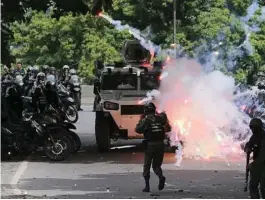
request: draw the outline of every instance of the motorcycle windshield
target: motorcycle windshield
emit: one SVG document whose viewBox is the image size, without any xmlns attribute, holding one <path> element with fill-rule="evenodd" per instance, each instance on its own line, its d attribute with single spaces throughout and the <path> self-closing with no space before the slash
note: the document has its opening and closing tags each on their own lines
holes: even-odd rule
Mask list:
<svg viewBox="0 0 265 200">
<path fill-rule="evenodd" d="M 59 84 L 58 87 L 59 92 L 68 93 L 68 90 L 61 84 Z"/>
<path fill-rule="evenodd" d="M 79 83 L 79 77 L 76 75 L 72 75 L 70 79 L 70 81 L 72 84 L 76 84 Z"/>
<path fill-rule="evenodd" d="M 23 85 L 23 77 L 21 75 L 17 75 L 15 79 L 16 83 L 20 85 Z"/>
<path fill-rule="evenodd" d="M 51 82 L 51 84 L 55 84 L 55 76 L 53 75 L 48 75 L 46 79 L 47 82 Z"/>
</svg>

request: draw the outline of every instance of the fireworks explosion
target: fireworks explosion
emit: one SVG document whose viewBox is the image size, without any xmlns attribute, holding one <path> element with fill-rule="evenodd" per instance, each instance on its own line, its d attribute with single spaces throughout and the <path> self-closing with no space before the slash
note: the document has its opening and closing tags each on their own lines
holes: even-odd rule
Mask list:
<svg viewBox="0 0 265 200">
<path fill-rule="evenodd" d="M 172 131 L 169 135 L 172 146 L 178 146 L 178 151 L 176 151 L 177 165 L 180 165 L 183 154 L 186 156 L 198 156 L 206 159 L 216 156 L 222 156 L 226 161 L 226 156 L 233 154 L 237 155 L 241 153 L 240 143 L 246 141 L 250 135 L 248 124 L 251 118 L 246 113 L 252 112 L 254 109 L 259 111 L 263 116 L 264 112 L 263 106 L 258 99 L 259 92 L 256 88 L 246 89 L 242 92 L 240 88 L 236 86 L 233 78 L 228 76 L 217 70 L 218 63 L 225 63 L 222 59 L 222 50 L 217 48 L 222 45 L 222 41 L 215 41 L 208 45 L 204 43 L 198 50 L 197 59 L 188 59 L 184 58 L 173 60 L 167 59 L 167 64 L 164 71 L 161 76 L 161 84 L 159 91 L 155 90 L 147 94 L 147 98 L 143 99 L 140 103 L 151 101 L 155 98 L 155 102 L 158 107 L 158 110 L 166 112 L 172 125 Z M 249 40 L 251 33 L 259 31 L 258 25 L 249 26 L 248 22 L 259 8 L 260 8 L 256 0 L 249 7 L 247 16 L 240 18 L 245 34 L 245 41 L 237 47 L 230 49 L 229 54 L 229 58 L 225 64 L 227 69 L 233 69 L 236 64 L 236 58 L 243 56 L 246 51 L 249 55 L 253 53 L 253 48 Z M 173 54 L 176 51 L 168 50 L 163 50 L 158 46 L 153 44 L 150 40 L 146 40 L 138 30 L 127 25 L 122 25 L 120 21 L 116 21 L 105 15 L 100 12 L 100 16 L 107 20 L 119 30 L 128 30 L 134 37 L 140 41 L 141 45 L 152 53 L 154 52 L 165 55 Z M 265 21 L 265 16 L 264 7 L 262 6 L 259 21 Z M 208 51 L 210 45 L 216 45 L 216 49 L 213 53 Z M 198 61 L 201 57 L 208 62 L 202 65 Z M 177 52 L 183 53 L 182 47 L 178 47 Z M 179 141 L 184 141 L 183 153 L 182 146 Z"/>
</svg>

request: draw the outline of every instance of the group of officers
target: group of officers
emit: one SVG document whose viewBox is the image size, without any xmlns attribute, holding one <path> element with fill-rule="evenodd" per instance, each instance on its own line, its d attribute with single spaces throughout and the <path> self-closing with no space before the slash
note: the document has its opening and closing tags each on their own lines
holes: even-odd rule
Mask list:
<svg viewBox="0 0 265 200">
<path fill-rule="evenodd" d="M 43 105 L 47 103 L 52 105 L 56 107 L 60 105 L 60 101 L 57 92 L 57 83 L 61 82 L 66 88 L 69 83 L 71 76 L 76 75 L 76 69 L 70 69 L 69 65 L 64 65 L 62 69 L 60 75 L 55 67 L 50 67 L 47 65 L 42 66 L 40 69 L 35 66 L 28 66 L 26 72 L 22 67 L 22 63 L 17 63 L 16 68 L 12 70 L 4 65 L 3 73 L 1 75 L 2 87 L 2 106 L 1 113 L 5 116 L 9 115 L 13 119 L 20 118 L 22 113 L 23 108 L 22 103 L 16 103 L 21 101 L 21 96 L 31 96 L 32 100 L 33 108 L 38 112 L 43 112 Z M 4 85 L 11 81 L 12 85 L 6 84 L 8 85 L 7 89 Z M 78 106 L 78 110 L 82 110 L 80 106 Z"/>
<path fill-rule="evenodd" d="M 157 113 L 156 106 L 152 103 L 150 103 L 145 106 L 144 110 L 144 114 L 136 126 L 135 131 L 140 134 L 144 134 L 145 153 L 143 175 L 145 182 L 145 187 L 142 192 L 150 192 L 150 186 L 149 182 L 150 178 L 150 169 L 152 164 L 153 170 L 159 179 L 158 189 L 161 190 L 164 188 L 166 179 L 163 174 L 161 167 L 163 161 L 164 153 L 164 143 L 165 133 L 171 130 L 167 117 L 165 113 Z M 265 198 L 265 133 L 262 121 L 258 118 L 253 118 L 250 122 L 249 127 L 253 133 L 249 140 L 244 147 L 244 151 L 248 154 L 253 153 L 253 162 L 248 165 L 250 173 L 249 190 L 251 198 L 256 199 Z"/>
<path fill-rule="evenodd" d="M 35 78 L 37 77 L 50 75 L 54 75 L 57 81 L 65 82 L 69 81 L 72 75 L 76 75 L 77 74 L 76 70 L 72 68 L 71 70 L 68 65 L 64 65 L 59 73 L 55 67 L 51 67 L 47 65 L 43 65 L 40 69 L 38 66 L 28 66 L 26 71 L 23 69 L 22 64 L 21 62 L 18 62 L 15 69 L 11 70 L 10 68 L 5 65 L 3 68 L 2 76 L 1 79 L 4 80 L 7 75 L 10 75 L 14 77 L 14 76 L 19 75 L 23 76 L 25 81 L 29 76 L 30 76 L 35 73 Z"/>
</svg>

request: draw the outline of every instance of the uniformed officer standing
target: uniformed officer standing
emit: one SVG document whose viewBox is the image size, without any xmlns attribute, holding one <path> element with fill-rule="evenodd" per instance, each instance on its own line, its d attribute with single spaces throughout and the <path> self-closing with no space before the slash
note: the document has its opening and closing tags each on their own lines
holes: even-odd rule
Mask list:
<svg viewBox="0 0 265 200">
<path fill-rule="evenodd" d="M 145 187 L 142 192 L 150 192 L 150 187 L 149 183 L 150 177 L 150 171 L 151 163 L 153 169 L 155 173 L 159 178 L 159 182 L 158 189 L 161 190 L 164 188 L 166 179 L 163 175 L 163 170 L 162 172 L 161 166 L 163 161 L 164 153 L 164 146 L 165 132 L 170 130 L 171 128 L 168 122 L 167 117 L 165 113 L 157 114 L 155 105 L 152 103 L 150 103 L 145 106 L 144 111 L 144 115 L 137 125 L 135 131 L 140 134 L 144 134 L 145 154 L 144 163 L 143 176 L 145 180 Z M 165 131 L 165 127 L 170 127 L 170 129 L 166 130 Z"/>
<path fill-rule="evenodd" d="M 245 152 L 249 153 L 253 152 L 253 159 L 254 161 L 250 164 L 249 168 L 250 172 L 250 180 L 249 185 L 250 195 L 252 199 L 259 199 L 260 197 L 259 191 L 258 187 L 260 186 L 260 190 L 261 196 L 264 200 L 265 196 L 265 133 L 263 129 L 263 125 L 262 121 L 258 118 L 253 118 L 250 122 L 250 129 L 252 130 L 253 134 L 248 142 L 245 147 Z"/>
</svg>

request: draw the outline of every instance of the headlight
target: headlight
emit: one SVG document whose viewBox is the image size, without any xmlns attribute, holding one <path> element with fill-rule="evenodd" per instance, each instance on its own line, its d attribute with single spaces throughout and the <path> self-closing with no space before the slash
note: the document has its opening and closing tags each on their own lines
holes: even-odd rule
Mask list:
<svg viewBox="0 0 265 200">
<path fill-rule="evenodd" d="M 74 86 L 80 86 L 80 83 L 73 83 Z"/>
<path fill-rule="evenodd" d="M 76 88 L 78 87 L 74 88 L 74 91 L 80 91 L 80 88 Z"/>
<path fill-rule="evenodd" d="M 73 98 L 69 97 L 67 99 L 68 102 L 74 103 L 74 102 Z"/>
<path fill-rule="evenodd" d="M 104 108 L 107 110 L 119 110 L 119 104 L 111 102 L 106 101 L 105 103 L 104 101 Z"/>
</svg>

